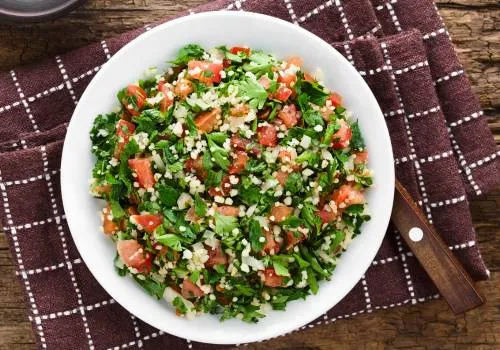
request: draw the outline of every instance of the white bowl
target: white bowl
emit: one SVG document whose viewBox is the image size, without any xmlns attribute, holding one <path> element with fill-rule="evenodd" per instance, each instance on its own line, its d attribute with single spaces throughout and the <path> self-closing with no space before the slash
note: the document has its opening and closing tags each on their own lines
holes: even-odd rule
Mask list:
<svg viewBox="0 0 500 350">
<path fill-rule="evenodd" d="M 156 27 L 131 42 L 114 55 L 96 75 L 82 96 L 72 116 L 64 146 L 61 169 L 62 195 L 68 224 L 79 252 L 96 279 L 117 302 L 140 319 L 165 332 L 194 341 L 221 344 L 253 342 L 281 335 L 296 329 L 322 315 L 341 300 L 356 284 L 370 265 L 379 248 L 387 228 L 392 208 L 394 181 L 394 171 L 391 144 L 383 116 L 375 98 L 362 78 L 343 56 L 318 37 L 299 27 L 272 17 L 247 12 L 212 12 L 183 17 Z M 370 156 L 369 165 L 375 172 L 374 187 L 368 191 L 367 197 L 372 219 L 362 227 L 362 231 L 342 257 L 330 281 L 321 283 L 318 294 L 289 304 L 286 311 L 272 311 L 256 324 L 248 324 L 236 319 L 220 322 L 216 316 L 206 315 L 190 320 L 177 317 L 172 307 L 165 302 L 156 301 L 131 279 L 118 276 L 113 267 L 115 246 L 111 240 L 99 231 L 100 219 L 98 212 L 103 205 L 102 201 L 92 198 L 87 190 L 93 164 L 89 134 L 95 116 L 112 110 L 117 105 L 116 94 L 118 90 L 141 77 L 149 67 L 164 68 L 166 61 L 174 59 L 180 47 L 189 43 L 197 43 L 207 48 L 222 45 L 246 45 L 273 53 L 282 58 L 298 55 L 303 58 L 306 69 L 312 72 L 318 68 L 322 69 L 326 86 L 341 93 L 347 107 L 359 121 Z"/>
</svg>

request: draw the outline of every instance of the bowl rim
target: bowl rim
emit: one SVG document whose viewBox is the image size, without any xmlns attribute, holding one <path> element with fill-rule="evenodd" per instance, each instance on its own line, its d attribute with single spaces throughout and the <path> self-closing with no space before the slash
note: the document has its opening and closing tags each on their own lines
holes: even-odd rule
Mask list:
<svg viewBox="0 0 500 350">
<path fill-rule="evenodd" d="M 168 30 L 169 27 L 184 22 L 188 22 L 195 18 L 208 18 L 212 20 L 216 17 L 235 16 L 248 17 L 252 20 L 277 22 L 287 27 L 291 30 L 298 30 L 304 36 L 304 40 L 315 40 L 333 55 L 349 64 L 344 68 L 352 71 L 353 78 L 359 79 L 366 87 L 366 94 L 375 101 L 377 110 L 373 111 L 383 124 L 382 129 L 383 133 L 382 138 L 386 143 L 387 151 L 392 161 L 392 148 L 388 130 L 385 124 L 382 112 L 372 92 L 364 80 L 354 67 L 335 49 L 321 38 L 301 27 L 275 17 L 261 14 L 243 11 L 210 11 L 191 15 L 178 18 L 159 25 L 147 31 L 136 38 L 123 47 L 116 53 L 111 58 L 97 73 L 85 90 L 80 100 L 84 99 L 86 93 L 94 87 L 99 77 L 105 74 L 114 61 L 124 54 L 138 42 L 160 31 Z M 250 337 L 244 342 L 252 342 L 265 340 L 286 334 L 316 319 L 342 300 L 355 286 L 363 277 L 365 272 L 370 266 L 382 243 L 389 221 L 392 209 L 395 177 L 393 162 L 391 161 L 388 177 L 383 180 L 392 186 L 387 187 L 390 193 L 386 193 L 388 206 L 386 212 L 379 213 L 383 227 L 383 234 L 379 233 L 378 243 L 370 252 L 369 257 L 360 268 L 363 272 L 345 292 L 338 301 L 327 304 L 322 313 L 304 315 L 304 320 L 292 327 L 280 330 L 271 334 Z M 109 285 L 105 279 L 93 270 L 88 262 L 91 257 L 86 252 L 82 253 L 77 239 L 73 239 L 77 248 L 84 261 L 94 277 L 99 283 L 113 298 L 129 312 L 146 322 L 172 335 L 193 341 L 214 344 L 229 344 L 242 343 L 232 339 L 207 339 L 185 331 L 179 331 L 175 332 L 168 330 L 168 324 L 162 327 L 151 322 L 146 311 L 131 307 L 119 294 L 110 292 Z M 66 210 L 68 190 L 71 181 L 66 174 L 68 159 L 72 156 L 66 147 L 69 138 L 65 139 L 61 163 L 61 188 L 63 203 Z M 75 109 L 68 127 L 68 135 L 71 134 L 73 123 L 83 106 L 80 102 Z M 67 214 L 67 223 L 74 238 L 71 222 L 71 215 Z M 311 294 L 309 298 L 315 297 Z"/>
<path fill-rule="evenodd" d="M 65 2 L 47 9 L 39 11 L 27 11 L 10 9 L 2 6 L 0 6 L 0 19 L 4 19 L 11 22 L 35 22 L 48 20 L 57 18 L 71 11 L 84 4 L 88 0 L 66 0 Z"/>
</svg>

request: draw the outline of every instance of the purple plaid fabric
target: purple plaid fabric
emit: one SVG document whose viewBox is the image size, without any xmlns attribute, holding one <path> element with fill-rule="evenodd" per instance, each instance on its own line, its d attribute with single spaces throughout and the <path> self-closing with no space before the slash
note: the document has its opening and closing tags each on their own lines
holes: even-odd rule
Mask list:
<svg viewBox="0 0 500 350">
<path fill-rule="evenodd" d="M 260 12 L 293 22 L 315 33 L 336 47 L 357 68 L 375 94 L 384 113 L 392 139 L 397 177 L 409 190 L 459 259 L 476 280 L 487 278 L 488 272 L 479 253 L 469 211 L 468 199 L 487 191 L 499 183 L 500 165 L 493 140 L 439 15 L 431 0 L 391 0 L 387 2 L 363 0 L 326 1 L 322 0 L 286 0 L 282 2 L 267 0 L 219 0 L 198 8 L 194 12 L 225 9 Z M 217 346 L 190 342 L 161 332 L 135 318 L 120 306 L 99 286 L 85 266 L 76 250 L 66 223 L 60 196 L 59 179 L 60 158 L 66 127 L 77 101 L 96 72 L 122 46 L 151 27 L 147 26 L 32 66 L 20 68 L 0 74 L 0 218 L 3 230 L 7 235 L 20 280 L 25 289 L 31 322 L 40 348 L 69 349 L 97 348 L 102 349 L 146 348 L 211 349 Z M 377 257 L 359 283 L 344 300 L 306 328 L 365 313 L 438 297 L 436 289 L 398 234 L 390 228 Z"/>
</svg>

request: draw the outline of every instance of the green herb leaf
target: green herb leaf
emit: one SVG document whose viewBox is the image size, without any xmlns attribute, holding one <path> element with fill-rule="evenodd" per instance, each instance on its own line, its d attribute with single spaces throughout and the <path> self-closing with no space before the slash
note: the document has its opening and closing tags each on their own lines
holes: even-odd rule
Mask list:
<svg viewBox="0 0 500 350">
<path fill-rule="evenodd" d="M 125 211 L 124 211 L 119 202 L 115 201 L 110 201 L 110 205 L 113 218 L 115 219 L 119 219 L 126 215 Z"/>
<path fill-rule="evenodd" d="M 177 296 L 173 299 L 172 304 L 180 314 L 184 315 L 185 314 L 188 312 L 188 309 L 184 302 L 183 298 L 179 297 L 181 296 Z"/>
<path fill-rule="evenodd" d="M 324 125 L 324 121 L 320 113 L 317 111 L 311 109 L 306 111 L 303 114 L 303 118 L 305 122 L 308 126 L 313 127 L 317 125 L 321 125 L 322 126 Z"/>
<path fill-rule="evenodd" d="M 319 287 L 317 280 L 313 271 L 314 270 L 308 269 L 307 270 L 307 282 L 313 294 L 317 294 Z"/>
<path fill-rule="evenodd" d="M 273 266 L 275 271 L 277 275 L 282 276 L 290 276 L 290 274 L 287 268 L 282 263 L 275 259 L 273 259 Z"/>
<path fill-rule="evenodd" d="M 136 282 L 140 285 L 151 295 L 159 299 L 163 298 L 164 291 L 166 287 L 167 286 L 154 280 L 148 277 L 145 277 L 145 279 L 141 279 L 136 276 L 138 275 L 133 275 L 134 278 Z"/>
<path fill-rule="evenodd" d="M 203 58 L 202 57 L 205 51 L 202 47 L 196 44 L 190 44 L 186 46 L 182 48 L 181 48 L 176 59 L 170 62 L 173 64 L 176 65 L 186 65 L 190 60 Z"/>
<path fill-rule="evenodd" d="M 163 185 L 159 184 L 156 186 L 158 193 L 159 191 L 159 198 L 160 200 L 165 206 L 170 207 L 175 206 L 180 195 L 180 192 L 174 188 L 167 185 Z"/>
<path fill-rule="evenodd" d="M 155 238 L 159 243 L 177 251 L 181 251 L 182 249 L 181 242 L 178 236 L 174 234 L 162 234 L 164 235 L 156 236 L 155 234 Z"/>
<path fill-rule="evenodd" d="M 198 270 L 192 272 L 189 278 L 192 281 L 190 282 L 196 283 L 198 280 L 200 275 L 200 271 Z"/>
<path fill-rule="evenodd" d="M 248 228 L 249 232 L 249 239 L 251 244 L 252 250 L 256 252 L 260 252 L 262 249 L 264 245 L 264 243 L 260 241 L 260 237 L 264 237 L 260 224 L 257 220 L 253 219 L 251 220 L 250 220 Z"/>
<path fill-rule="evenodd" d="M 247 189 L 243 186 L 239 186 L 239 196 L 242 202 L 248 205 L 252 205 L 258 203 L 261 197 L 260 188 L 254 185 L 250 185 Z"/>
<path fill-rule="evenodd" d="M 357 121 L 351 125 L 352 135 L 350 142 L 350 147 L 355 150 L 360 151 L 364 150 L 365 146 L 364 140 L 361 134 L 358 121 Z"/>
<path fill-rule="evenodd" d="M 202 200 L 198 194 L 196 194 L 195 197 L 194 202 L 195 214 L 199 217 L 203 218 L 205 215 L 207 211 L 207 204 Z"/>
<path fill-rule="evenodd" d="M 238 221 L 236 217 L 222 215 L 216 212 L 214 216 L 215 220 L 215 232 L 220 235 L 224 235 L 226 233 L 231 233 L 233 229 L 238 227 Z"/>
<path fill-rule="evenodd" d="M 302 177 L 300 173 L 292 172 L 294 173 L 289 174 L 286 180 L 285 185 L 285 189 L 289 191 L 293 194 L 297 193 L 302 190 L 303 186 L 303 181 Z"/>
<path fill-rule="evenodd" d="M 242 97 L 244 100 L 248 101 L 249 105 L 253 108 L 262 109 L 268 97 L 268 93 L 255 79 L 247 77 L 246 80 L 239 81 L 238 88 L 238 96 Z"/>
</svg>

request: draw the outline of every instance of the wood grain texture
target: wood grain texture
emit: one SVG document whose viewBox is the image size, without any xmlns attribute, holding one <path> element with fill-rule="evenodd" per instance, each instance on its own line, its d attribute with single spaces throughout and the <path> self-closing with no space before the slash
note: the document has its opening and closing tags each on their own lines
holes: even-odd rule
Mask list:
<svg viewBox="0 0 500 350">
<path fill-rule="evenodd" d="M 410 194 L 398 180 L 396 180 L 395 187 L 394 202 L 391 217 L 391 221 L 422 266 L 439 291 L 441 295 L 448 303 L 455 314 L 466 312 L 480 306 L 485 302 L 484 298 L 476 288 L 470 276 L 465 270 L 448 246 L 428 220 L 423 212 L 414 201 Z M 422 232 L 420 237 L 412 236 L 412 229 Z"/>
<path fill-rule="evenodd" d="M 465 314 L 454 316 L 444 301 L 438 300 L 415 306 L 406 306 L 356 317 L 273 340 L 264 344 L 254 344 L 246 347 L 253 350 L 270 349 L 322 350 L 327 349 L 364 349 L 368 350 L 409 348 L 414 349 L 500 349 L 500 215 L 500 189 L 495 192 L 472 203 L 473 217 L 482 254 L 491 272 L 491 280 L 478 284 L 487 299 L 486 305 Z M 37 61 L 134 28 L 166 17 L 184 9 L 203 3 L 208 0 L 108 0 L 104 1 L 90 0 L 86 5 L 62 19 L 40 24 L 12 25 L 0 24 L 0 70 L 6 70 L 18 65 Z M 496 140 L 500 146 L 500 9 L 497 0 L 438 0 L 438 5 L 451 34 L 462 61 L 480 98 Z M 27 311 L 22 291 L 14 272 L 14 268 L 4 235 L 0 233 L 0 349 L 28 350 L 35 349 L 34 338 L 27 317 Z"/>
</svg>

